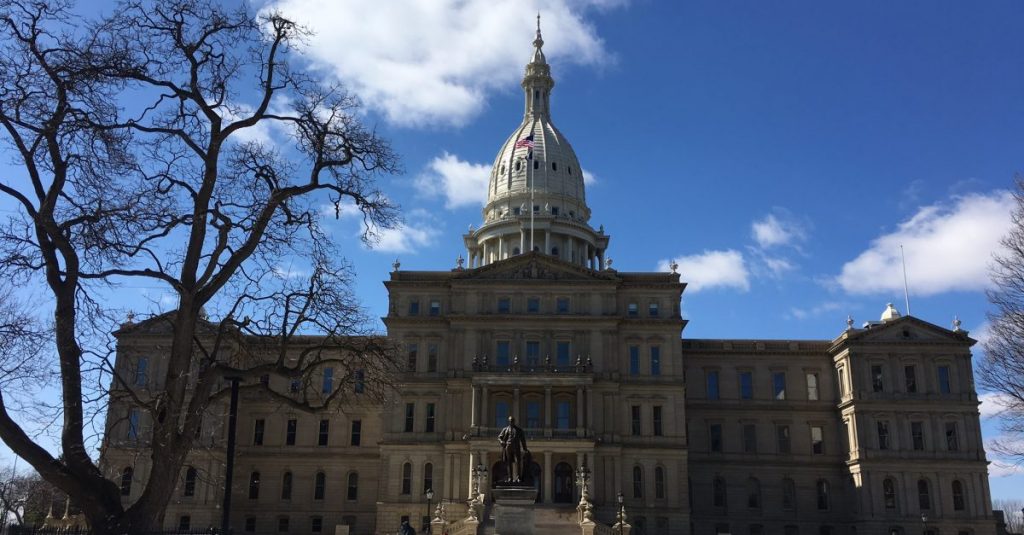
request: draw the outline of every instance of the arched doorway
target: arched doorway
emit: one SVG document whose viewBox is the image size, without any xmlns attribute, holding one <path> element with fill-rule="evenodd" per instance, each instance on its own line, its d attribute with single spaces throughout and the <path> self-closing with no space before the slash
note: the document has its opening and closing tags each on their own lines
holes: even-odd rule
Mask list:
<svg viewBox="0 0 1024 535">
<path fill-rule="evenodd" d="M 573 470 L 572 466 L 565 462 L 560 462 L 554 467 L 553 492 L 553 502 L 558 503 L 573 503 L 574 491 Z"/>
</svg>

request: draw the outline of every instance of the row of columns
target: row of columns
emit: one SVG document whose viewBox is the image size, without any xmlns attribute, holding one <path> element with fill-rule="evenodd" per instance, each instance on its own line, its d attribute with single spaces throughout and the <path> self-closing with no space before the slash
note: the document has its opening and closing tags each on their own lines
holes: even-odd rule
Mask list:
<svg viewBox="0 0 1024 535">
<path fill-rule="evenodd" d="M 474 385 L 472 389 L 471 402 L 471 428 L 488 427 L 489 390 L 487 385 Z M 585 427 L 584 412 L 586 408 L 583 385 L 576 387 L 576 430 L 578 435 L 583 433 Z M 545 400 L 544 429 L 551 429 L 552 405 L 552 387 L 547 386 L 544 388 Z M 516 386 L 513 390 L 513 399 L 510 414 L 520 420 L 520 388 Z M 506 422 L 494 422 L 495 427 L 503 427 Z"/>
<path fill-rule="evenodd" d="M 542 474 L 541 478 L 543 503 L 548 504 L 553 503 L 553 489 L 554 471 L 553 456 L 555 451 L 543 451 Z M 573 485 L 573 503 L 579 502 L 581 489 L 576 479 L 578 470 L 586 461 L 586 453 L 576 451 L 576 462 L 570 475 Z M 492 462 L 488 451 L 471 452 L 469 458 L 470 466 L 475 467 L 481 463 L 489 472 L 492 468 Z M 469 499 L 473 499 L 472 492 L 474 484 L 473 477 L 473 471 L 471 468 L 468 488 L 470 492 Z M 478 489 L 481 494 L 486 494 L 492 482 L 488 480 L 484 489 Z M 616 485 L 620 482 L 616 471 Z M 614 463 L 618 466 L 618 458 Z M 493 473 L 488 476 L 493 478 Z"/>
<path fill-rule="evenodd" d="M 475 268 L 514 256 L 514 248 L 518 247 L 520 253 L 530 251 L 529 229 L 521 228 L 518 239 L 504 235 L 499 235 L 495 238 L 485 240 L 476 247 L 472 247 L 467 250 L 467 260 L 469 268 Z M 603 269 L 605 251 L 584 240 L 565 235 L 560 239 L 556 236 L 554 242 L 559 248 L 558 258 L 595 270 Z M 543 238 L 544 247 L 540 248 L 535 242 L 536 248 L 545 254 L 551 254 L 553 242 L 550 230 L 545 230 Z"/>
</svg>

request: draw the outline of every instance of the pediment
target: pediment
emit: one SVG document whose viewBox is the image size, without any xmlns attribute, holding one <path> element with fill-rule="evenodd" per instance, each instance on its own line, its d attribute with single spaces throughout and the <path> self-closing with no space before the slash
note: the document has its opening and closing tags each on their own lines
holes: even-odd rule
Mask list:
<svg viewBox="0 0 1024 535">
<path fill-rule="evenodd" d="M 965 343 L 972 345 L 977 342 L 969 337 L 966 331 L 955 331 L 947 329 L 911 316 L 905 316 L 894 320 L 874 325 L 870 328 L 860 329 L 847 338 L 851 341 L 855 339 L 859 342 L 878 343 L 902 343 L 906 342 L 917 343 Z"/>
<path fill-rule="evenodd" d="M 116 336 L 128 334 L 135 335 L 147 335 L 152 336 L 169 335 L 173 334 L 175 314 L 173 311 L 155 315 L 137 322 L 131 322 L 123 323 L 119 329 L 113 333 Z M 197 334 L 206 334 L 204 335 L 216 334 L 217 330 L 217 326 L 209 321 L 202 319 L 197 319 Z"/>
<path fill-rule="evenodd" d="M 475 280 L 499 280 L 510 281 L 527 280 L 573 282 L 617 281 L 614 271 L 607 271 L 597 272 L 538 253 L 533 252 L 492 263 L 482 267 L 463 271 L 457 278 L 464 281 Z"/>
</svg>

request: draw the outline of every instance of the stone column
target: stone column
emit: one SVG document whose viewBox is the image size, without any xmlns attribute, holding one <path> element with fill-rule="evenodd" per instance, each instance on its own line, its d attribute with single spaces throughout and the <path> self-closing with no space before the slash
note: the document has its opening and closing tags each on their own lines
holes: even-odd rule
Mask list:
<svg viewBox="0 0 1024 535">
<path fill-rule="evenodd" d="M 498 246 L 497 259 L 499 260 L 503 259 L 504 252 L 505 246 L 503 235 L 498 235 Z"/>
<path fill-rule="evenodd" d="M 550 255 L 550 232 L 549 230 L 545 230 L 544 244 L 544 248 L 543 253 L 546 255 Z"/>
<path fill-rule="evenodd" d="M 584 407 L 583 387 L 577 387 L 577 404 L 576 413 L 577 437 L 583 437 L 584 418 L 583 417 L 585 408 Z"/>
<path fill-rule="evenodd" d="M 548 504 L 553 502 L 552 496 L 553 482 L 552 451 L 544 451 L 544 463 L 542 467 L 543 497 L 543 503 Z"/>
<path fill-rule="evenodd" d="M 489 406 L 488 387 L 485 385 L 481 387 L 480 416 L 479 422 L 481 427 L 485 428 L 489 426 Z"/>
<path fill-rule="evenodd" d="M 471 432 L 476 429 L 479 424 L 479 401 L 478 386 L 472 386 L 471 403 Z"/>
<path fill-rule="evenodd" d="M 516 419 L 518 423 L 520 419 L 520 390 L 517 386 L 513 391 L 513 404 L 511 413 Z"/>
<path fill-rule="evenodd" d="M 521 227 L 520 232 L 520 245 L 519 249 L 521 255 L 526 251 L 526 229 Z"/>
<path fill-rule="evenodd" d="M 482 242 L 482 255 L 483 257 L 482 264 L 485 265 L 489 262 L 489 247 L 487 241 Z"/>
<path fill-rule="evenodd" d="M 545 386 L 545 416 L 544 420 L 545 436 L 551 436 L 552 420 L 552 394 L 550 386 Z"/>
</svg>

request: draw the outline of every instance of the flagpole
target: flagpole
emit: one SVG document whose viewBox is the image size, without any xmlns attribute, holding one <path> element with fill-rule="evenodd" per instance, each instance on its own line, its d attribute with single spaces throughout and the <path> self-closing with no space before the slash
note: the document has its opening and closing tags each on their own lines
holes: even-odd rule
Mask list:
<svg viewBox="0 0 1024 535">
<path fill-rule="evenodd" d="M 530 247 L 530 251 L 534 252 L 534 205 L 535 173 L 530 173 L 531 180 L 530 181 Z M 532 147 L 528 153 L 531 157 L 529 163 L 528 172 L 530 172 L 534 166 L 535 162 L 532 157 Z"/>
</svg>

